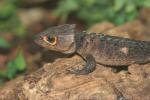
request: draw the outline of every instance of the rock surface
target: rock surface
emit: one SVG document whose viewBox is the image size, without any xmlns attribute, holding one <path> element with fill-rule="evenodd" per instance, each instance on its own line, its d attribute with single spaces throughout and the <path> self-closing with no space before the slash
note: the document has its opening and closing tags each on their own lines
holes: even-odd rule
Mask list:
<svg viewBox="0 0 150 100">
<path fill-rule="evenodd" d="M 32 74 L 28 75 L 26 75 L 23 79 L 22 77 L 13 81 L 14 82 L 9 82 L 0 92 L 0 100 L 14 100 L 18 99 L 23 100 L 29 99 L 27 100 L 115 100 L 120 98 L 125 98 L 129 100 L 149 100 L 150 98 L 150 87 L 149 89 L 150 83 L 150 64 L 140 65 L 135 64 L 128 67 L 128 72 L 125 70 L 121 70 L 120 72 L 116 73 L 112 72 L 112 68 L 103 66 L 98 64 L 96 70 L 88 75 L 76 75 L 68 73 L 67 68 L 68 70 L 71 66 L 72 67 L 78 68 L 75 66 L 80 66 L 84 65 L 84 61 L 78 56 L 74 56 L 70 58 L 58 59 L 53 63 L 49 63 L 45 64 L 42 68 Z"/>
</svg>

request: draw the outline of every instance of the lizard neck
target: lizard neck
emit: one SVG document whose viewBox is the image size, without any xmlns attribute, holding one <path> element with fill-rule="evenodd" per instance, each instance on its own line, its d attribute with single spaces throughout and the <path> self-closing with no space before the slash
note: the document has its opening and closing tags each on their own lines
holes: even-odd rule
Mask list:
<svg viewBox="0 0 150 100">
<path fill-rule="evenodd" d="M 99 38 L 96 34 L 96 33 L 85 34 L 85 32 L 81 39 L 82 42 L 78 43 L 81 45 L 77 48 L 77 51 L 76 51 L 78 54 L 83 56 L 84 57 L 85 57 L 90 54 L 95 54 L 96 51 L 97 53 L 99 46 L 98 48 L 99 44 L 99 41 L 100 43 Z"/>
<path fill-rule="evenodd" d="M 84 39 L 86 33 L 84 32 L 76 32 L 75 37 L 76 50 L 74 51 L 76 52 L 81 48 L 82 48 L 83 43 Z"/>
</svg>

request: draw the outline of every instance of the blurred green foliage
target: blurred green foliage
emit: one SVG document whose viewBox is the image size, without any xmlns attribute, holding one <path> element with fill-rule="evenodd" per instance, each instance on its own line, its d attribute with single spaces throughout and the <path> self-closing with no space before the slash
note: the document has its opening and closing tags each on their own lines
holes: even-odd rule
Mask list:
<svg viewBox="0 0 150 100">
<path fill-rule="evenodd" d="M 16 76 L 18 72 L 21 72 L 25 70 L 26 68 L 26 63 L 23 55 L 21 51 L 17 53 L 19 54 L 16 55 L 16 58 L 8 62 L 7 67 L 8 68 L 4 71 L 1 71 L 0 74 L 0 81 L 1 81 L 6 78 L 7 79 L 12 79 Z"/>
<path fill-rule="evenodd" d="M 13 33 L 19 37 L 24 37 L 26 34 L 25 29 L 21 23 L 17 14 L 17 8 L 20 0 L 1 0 L 0 3 L 0 30 L 1 34 L 3 32 Z"/>
<path fill-rule="evenodd" d="M 15 77 L 18 71 L 24 71 L 26 67 L 25 59 L 24 58 L 22 52 L 19 52 L 14 60 L 10 61 L 7 66 L 6 74 L 8 79 L 11 79 Z"/>
<path fill-rule="evenodd" d="M 10 43 L 4 39 L 5 38 L 0 37 L 0 47 L 3 48 L 10 48 Z"/>
<path fill-rule="evenodd" d="M 123 24 L 124 22 L 133 20 L 134 19 L 138 16 L 138 13 L 141 7 L 150 7 L 150 0 L 60 0 L 58 4 L 58 6 L 55 11 L 55 13 L 57 16 L 61 16 L 62 20 L 64 20 L 65 21 L 69 15 L 70 14 L 72 14 L 80 19 L 81 19 L 86 22 L 87 25 L 91 25 L 97 22 L 105 21 L 110 21 L 116 24 L 117 25 Z"/>
<path fill-rule="evenodd" d="M 25 28 L 20 21 L 19 16 L 17 14 L 17 10 L 19 6 L 20 0 L 1 0 L 0 3 L 0 34 L 11 33 L 12 35 L 12 33 L 20 38 L 21 38 L 25 37 L 26 33 Z M 8 79 L 12 79 L 13 78 L 20 72 L 24 71 L 26 68 L 26 63 L 22 52 L 20 51 L 19 51 L 14 59 L 7 62 L 6 66 L 7 66 L 6 70 L 2 71 L 1 69 L 0 74 L 0 84 L 2 84 L 4 80 Z M 4 48 L 9 49 L 11 48 L 12 44 L 7 41 L 2 37 L 0 37 L 0 48 Z"/>
</svg>

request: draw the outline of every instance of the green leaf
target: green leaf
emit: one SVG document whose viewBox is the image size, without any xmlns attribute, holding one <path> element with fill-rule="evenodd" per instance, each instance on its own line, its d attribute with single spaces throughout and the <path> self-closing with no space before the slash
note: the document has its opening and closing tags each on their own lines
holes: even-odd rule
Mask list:
<svg viewBox="0 0 150 100">
<path fill-rule="evenodd" d="M 9 79 L 13 79 L 16 75 L 17 70 L 15 65 L 14 61 L 10 61 L 7 66 L 7 73 L 6 71 L 7 75 L 8 80 Z"/>
<path fill-rule="evenodd" d="M 137 8 L 138 5 L 136 5 L 136 2 L 131 0 L 127 2 L 125 7 L 125 11 L 128 13 L 134 12 Z"/>
<path fill-rule="evenodd" d="M 25 28 L 21 22 L 18 15 L 17 14 L 17 6 L 15 2 L 19 0 L 3 0 L 2 4 L 1 2 L 0 5 L 0 32 L 4 32 L 13 33 L 19 37 L 21 38 L 26 36 L 27 32 L 26 34 Z"/>
<path fill-rule="evenodd" d="M 84 4 L 85 7 L 89 7 L 93 6 L 94 2 L 95 4 L 97 0 L 82 0 L 80 1 L 83 5 Z"/>
<path fill-rule="evenodd" d="M 63 0 L 59 2 L 58 5 L 59 5 L 57 9 L 54 11 L 54 15 L 58 16 L 62 16 L 60 17 L 64 20 L 66 20 L 69 14 L 70 13 L 76 10 L 77 8 L 78 10 L 79 5 L 77 0 Z"/>
<path fill-rule="evenodd" d="M 16 68 L 18 71 L 22 71 L 25 70 L 26 66 L 26 63 L 24 58 L 22 52 L 19 52 L 17 55 L 16 59 L 14 61 Z"/>
<path fill-rule="evenodd" d="M 125 21 L 126 16 L 123 14 L 122 15 L 116 16 L 115 15 L 115 19 L 113 21 L 116 25 L 120 25 L 124 23 Z"/>
<path fill-rule="evenodd" d="M 10 43 L 5 40 L 4 38 L 0 37 L 0 47 L 5 48 L 10 48 Z"/>
<path fill-rule="evenodd" d="M 114 11 L 118 11 L 122 9 L 126 3 L 128 1 L 126 0 L 114 0 Z"/>
<path fill-rule="evenodd" d="M 144 0 L 143 2 L 143 6 L 148 7 L 150 7 L 150 0 Z"/>
<path fill-rule="evenodd" d="M 139 14 L 138 11 L 134 11 L 134 12 L 128 14 L 127 21 L 131 21 L 135 19 L 138 15 Z"/>
<path fill-rule="evenodd" d="M 16 12 L 16 7 L 12 4 L 11 3 L 3 2 L 4 3 L 0 3 L 0 16 L 6 16 L 4 17 L 8 16 L 12 16 L 15 12 L 16 14 L 15 10 Z"/>
<path fill-rule="evenodd" d="M 20 22 L 19 24 L 19 20 L 17 25 L 16 26 L 16 30 L 15 28 L 16 33 L 15 34 L 20 38 L 24 38 L 27 34 L 25 30 L 25 28 Z"/>
<path fill-rule="evenodd" d="M 118 25 L 125 23 L 127 21 L 128 21 L 132 20 L 136 18 L 138 14 L 136 14 L 137 12 L 139 13 L 140 8 L 146 7 L 150 7 L 150 0 L 60 0 L 57 9 L 56 7 L 57 15 L 60 17 L 64 19 L 68 19 L 66 18 L 71 14 L 76 17 L 82 20 L 87 24 L 91 26 L 93 24 L 98 23 L 96 22 L 101 22 L 105 20 L 113 22 Z M 134 14 L 131 14 L 132 13 Z"/>
<path fill-rule="evenodd" d="M 26 65 L 22 52 L 19 52 L 14 60 L 10 61 L 7 65 L 7 67 L 6 74 L 8 79 L 13 79 L 16 75 L 18 70 L 19 71 L 24 71 L 26 67 Z"/>
</svg>

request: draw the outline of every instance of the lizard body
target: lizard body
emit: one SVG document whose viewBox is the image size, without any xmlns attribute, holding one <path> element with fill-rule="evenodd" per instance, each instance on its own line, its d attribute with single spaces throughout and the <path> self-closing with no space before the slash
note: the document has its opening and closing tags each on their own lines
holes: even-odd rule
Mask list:
<svg viewBox="0 0 150 100">
<path fill-rule="evenodd" d="M 137 64 L 141 64 L 150 62 L 150 41 L 141 41 L 118 37 L 101 34 L 97 35 L 95 33 L 87 34 L 84 32 L 77 32 L 75 29 L 75 25 L 73 24 L 64 24 L 66 25 L 62 25 L 50 28 L 47 30 L 37 35 L 35 41 L 38 44 L 46 48 L 64 53 L 69 54 L 76 53 L 80 55 L 86 62 L 86 64 L 84 68 L 80 70 L 73 70 L 70 72 L 77 74 L 83 74 L 81 75 L 87 74 L 91 72 L 95 69 L 96 63 L 109 66 L 126 66 L 137 63 Z"/>
</svg>

